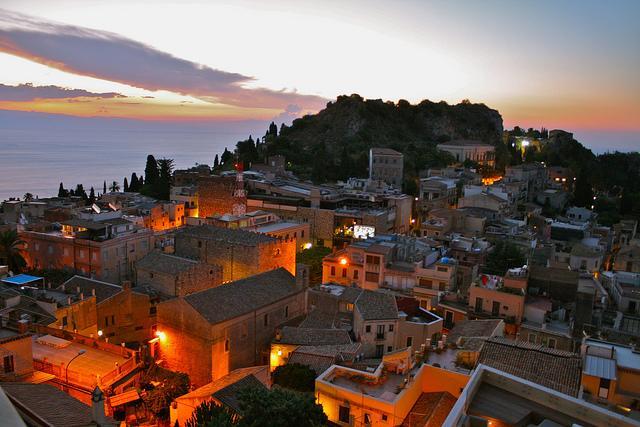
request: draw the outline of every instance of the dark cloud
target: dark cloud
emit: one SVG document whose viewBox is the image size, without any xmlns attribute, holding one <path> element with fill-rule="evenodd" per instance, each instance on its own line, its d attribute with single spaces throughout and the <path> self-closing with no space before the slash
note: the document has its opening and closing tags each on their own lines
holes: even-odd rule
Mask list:
<svg viewBox="0 0 640 427">
<path fill-rule="evenodd" d="M 29 83 L 13 86 L 0 84 L 0 101 L 31 101 L 37 99 L 83 98 L 85 97 L 96 98 L 125 98 L 121 94 L 113 92 L 103 93 L 95 93 L 80 89 L 73 89 L 50 85 L 48 86 L 34 86 Z"/>
<path fill-rule="evenodd" d="M 275 91 L 267 89 L 248 89 L 241 86 L 252 81 L 252 77 L 211 68 L 207 66 L 182 59 L 139 42 L 109 32 L 39 20 L 33 17 L 0 9 L 0 51 L 24 58 L 64 71 L 121 83 L 153 91 L 164 90 L 196 97 L 203 100 L 244 107 L 283 108 L 290 104 L 300 105 L 307 109 L 320 109 L 327 101 L 319 96 L 304 95 L 289 91 Z"/>
</svg>

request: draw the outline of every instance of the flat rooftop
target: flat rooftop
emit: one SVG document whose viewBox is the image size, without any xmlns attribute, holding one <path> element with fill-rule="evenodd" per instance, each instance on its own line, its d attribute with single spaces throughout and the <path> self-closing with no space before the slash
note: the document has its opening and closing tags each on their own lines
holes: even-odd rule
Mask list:
<svg viewBox="0 0 640 427">
<path fill-rule="evenodd" d="M 119 355 L 74 342 L 60 339 L 46 335 L 44 336 L 33 336 L 33 358 L 38 360 L 47 362 L 57 366 L 62 366 L 66 367 L 73 357 L 77 356 L 80 351 L 84 349 L 85 353 L 77 357 L 69 367 L 70 378 L 72 378 L 72 373 L 76 373 L 80 375 L 81 383 L 90 382 L 91 379 L 95 380 L 96 375 L 103 376 L 116 368 L 116 363 L 122 366 L 128 359 Z"/>
</svg>

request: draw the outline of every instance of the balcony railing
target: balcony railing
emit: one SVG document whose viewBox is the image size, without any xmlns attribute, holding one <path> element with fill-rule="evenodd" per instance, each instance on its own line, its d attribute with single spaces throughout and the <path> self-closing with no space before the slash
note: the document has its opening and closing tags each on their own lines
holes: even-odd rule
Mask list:
<svg viewBox="0 0 640 427">
<path fill-rule="evenodd" d="M 376 333 L 376 339 L 377 341 L 381 341 L 385 339 L 385 334 L 383 333 Z"/>
</svg>

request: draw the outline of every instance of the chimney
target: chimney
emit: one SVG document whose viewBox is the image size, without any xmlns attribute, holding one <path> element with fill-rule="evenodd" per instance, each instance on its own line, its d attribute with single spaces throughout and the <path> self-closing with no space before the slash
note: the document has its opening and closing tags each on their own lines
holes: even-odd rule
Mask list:
<svg viewBox="0 0 640 427">
<path fill-rule="evenodd" d="M 71 297 L 69 297 L 71 296 L 67 297 L 67 305 L 71 305 Z"/>
<path fill-rule="evenodd" d="M 95 288 L 93 288 L 92 291 L 92 296 L 96 296 Z"/>
<path fill-rule="evenodd" d="M 91 402 L 92 414 L 92 421 L 96 423 L 98 427 L 99 426 L 106 426 L 107 424 L 105 413 L 104 402 L 104 395 L 100 388 L 96 386 L 92 393 L 91 397 L 92 403 Z"/>
<path fill-rule="evenodd" d="M 28 332 L 30 327 L 30 319 L 28 318 L 21 318 L 18 322 L 18 333 L 20 334 L 24 334 Z"/>
<path fill-rule="evenodd" d="M 131 285 L 131 281 L 124 281 L 123 280 L 122 285 L 123 290 L 130 290 L 132 286 Z"/>
<path fill-rule="evenodd" d="M 80 300 L 83 301 L 84 299 L 84 294 L 82 291 L 80 294 Z"/>
</svg>

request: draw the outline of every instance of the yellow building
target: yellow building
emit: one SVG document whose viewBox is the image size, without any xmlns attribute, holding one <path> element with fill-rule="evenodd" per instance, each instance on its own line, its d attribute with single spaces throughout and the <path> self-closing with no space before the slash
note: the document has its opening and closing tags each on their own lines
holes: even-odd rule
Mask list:
<svg viewBox="0 0 640 427">
<path fill-rule="evenodd" d="M 442 423 L 437 417 L 446 417 L 468 380 L 468 376 L 425 364 L 418 366 L 412 357 L 409 348 L 385 355 L 379 366 L 374 370 L 370 369 L 362 370 L 349 367 L 334 365 L 316 379 L 315 390 L 316 398 L 330 421 L 339 425 L 366 426 L 394 426 L 404 424 L 416 425 L 416 420 L 420 419 L 419 426 L 428 422 Z M 424 411 L 425 407 L 429 407 L 430 411 Z"/>
<path fill-rule="evenodd" d="M 585 399 L 603 404 L 620 406 L 627 411 L 640 397 L 640 354 L 633 347 L 591 339 L 585 339 L 582 346 L 582 353 L 584 360 L 584 364 L 582 376 L 582 383 Z"/>
</svg>

